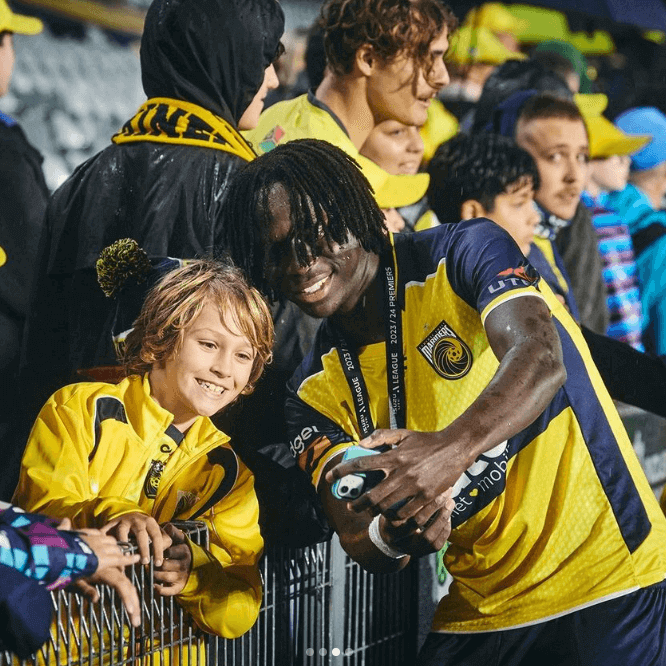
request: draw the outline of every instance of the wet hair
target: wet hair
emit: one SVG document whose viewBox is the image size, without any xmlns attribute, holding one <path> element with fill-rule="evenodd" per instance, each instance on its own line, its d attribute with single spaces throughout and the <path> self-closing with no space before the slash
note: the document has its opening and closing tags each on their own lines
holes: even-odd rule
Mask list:
<svg viewBox="0 0 666 666">
<path fill-rule="evenodd" d="M 338 75 L 348 74 L 352 71 L 358 48 L 369 44 L 378 58 L 386 63 L 391 61 L 404 52 L 414 59 L 421 69 L 429 71 L 432 65 L 429 49 L 432 42 L 447 28 L 450 35 L 457 27 L 457 19 L 450 9 L 439 0 L 328 0 L 321 9 L 320 24 L 324 32 L 324 46 L 329 67 Z"/>
<path fill-rule="evenodd" d="M 473 136 L 460 134 L 439 146 L 428 167 L 430 182 L 427 197 L 430 206 L 441 223 L 455 223 L 460 222 L 462 205 L 469 200 L 477 200 L 489 214 L 494 210 L 495 199 L 498 195 L 512 192 L 530 182 L 536 191 L 540 182 L 537 166 L 529 153 L 521 148 L 510 138 L 495 134 L 481 133 Z"/>
<path fill-rule="evenodd" d="M 223 246 L 235 263 L 246 271 L 254 285 L 274 301 L 278 296 L 266 282 L 265 268 L 269 261 L 267 233 L 272 217 L 270 208 L 272 199 L 279 190 L 284 191 L 289 207 L 292 226 L 290 236 L 298 262 L 303 266 L 311 261 L 322 242 L 344 244 L 353 236 L 366 251 L 381 254 L 388 242 L 384 217 L 373 196 L 373 190 L 354 159 L 342 150 L 325 141 L 313 139 L 300 139 L 281 145 L 245 165 L 231 183 L 222 210 Z"/>
<path fill-rule="evenodd" d="M 199 259 L 188 261 L 185 265 L 165 274 L 148 293 L 132 331 L 127 336 L 121 360 L 127 373 L 143 373 L 149 371 L 154 364 L 161 364 L 179 352 L 182 346 L 185 332 L 207 303 L 211 303 L 218 308 L 222 322 L 232 321 L 249 340 L 256 354 L 248 384 L 243 390 L 243 394 L 250 394 L 263 371 L 265 364 L 270 362 L 274 337 L 273 323 L 269 308 L 257 290 L 250 287 L 241 271 L 226 260 Z"/>
<path fill-rule="evenodd" d="M 574 102 L 545 93 L 534 96 L 527 100 L 521 109 L 517 120 L 524 123 L 539 119 L 560 118 L 574 121 L 579 120 L 584 123 L 584 119 L 578 107 Z"/>
</svg>

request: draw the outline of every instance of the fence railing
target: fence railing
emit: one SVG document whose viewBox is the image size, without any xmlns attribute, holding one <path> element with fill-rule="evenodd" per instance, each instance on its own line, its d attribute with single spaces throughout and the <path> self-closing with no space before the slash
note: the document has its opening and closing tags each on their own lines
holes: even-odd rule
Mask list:
<svg viewBox="0 0 666 666">
<path fill-rule="evenodd" d="M 348 558 L 335 539 L 309 548 L 268 550 L 261 563 L 264 586 L 263 601 L 258 620 L 251 630 L 236 640 L 221 639 L 202 632 L 172 597 L 163 597 L 154 591 L 152 565 L 128 567 L 128 574 L 137 588 L 142 602 L 142 622 L 139 628 L 132 627 L 126 613 L 113 589 L 100 585 L 100 600 L 93 604 L 77 594 L 61 591 L 51 594 L 54 614 L 50 640 L 30 659 L 22 661 L 8 653 L 0 653 L 0 666 L 24 664 L 66 664 L 70 666 L 173 665 L 177 664 L 223 666 L 317 666 L 327 664 L 345 666 L 401 666 L 415 656 L 417 631 L 414 607 L 417 598 L 416 569 L 408 568 L 393 575 L 371 575 Z M 206 526 L 199 522 L 176 523 L 195 543 L 207 544 Z"/>
</svg>

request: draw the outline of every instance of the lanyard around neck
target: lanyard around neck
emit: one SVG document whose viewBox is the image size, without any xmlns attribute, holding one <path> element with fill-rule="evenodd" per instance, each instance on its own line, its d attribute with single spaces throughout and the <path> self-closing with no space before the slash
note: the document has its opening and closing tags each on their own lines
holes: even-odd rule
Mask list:
<svg viewBox="0 0 666 666">
<path fill-rule="evenodd" d="M 381 266 L 383 287 L 383 306 L 386 354 L 387 388 L 391 429 L 406 427 L 406 406 L 404 384 L 404 357 L 402 341 L 402 319 L 397 297 L 397 274 L 392 249 L 388 249 L 382 256 Z M 361 370 L 358 356 L 355 349 L 351 348 L 342 335 L 338 334 L 338 355 L 352 395 L 358 423 L 362 439 L 369 436 L 375 429 L 370 412 L 370 404 L 366 384 Z"/>
</svg>

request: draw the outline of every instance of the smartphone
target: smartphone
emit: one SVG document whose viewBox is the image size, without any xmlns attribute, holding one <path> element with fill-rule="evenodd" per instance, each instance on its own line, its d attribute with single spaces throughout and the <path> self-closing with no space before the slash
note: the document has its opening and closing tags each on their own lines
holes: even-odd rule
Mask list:
<svg viewBox="0 0 666 666">
<path fill-rule="evenodd" d="M 379 483 L 384 477 L 384 472 L 380 470 L 371 470 L 371 471 L 348 474 L 334 483 L 331 490 L 334 497 L 341 500 L 353 500 Z M 380 453 L 383 451 L 376 449 L 367 449 L 357 446 L 352 446 L 345 451 L 341 462 L 344 462 L 356 458 Z"/>
</svg>

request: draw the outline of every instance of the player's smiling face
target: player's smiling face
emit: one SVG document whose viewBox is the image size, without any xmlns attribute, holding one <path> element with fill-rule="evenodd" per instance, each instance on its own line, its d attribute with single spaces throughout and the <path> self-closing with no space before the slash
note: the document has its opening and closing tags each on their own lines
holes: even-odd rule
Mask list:
<svg viewBox="0 0 666 666">
<path fill-rule="evenodd" d="M 377 255 L 367 252 L 356 238 L 350 237 L 345 244 L 330 243 L 322 236 L 316 247 L 310 249 L 310 261 L 305 265 L 300 265 L 295 254 L 289 201 L 282 185 L 276 185 L 271 192 L 269 206 L 271 219 L 267 235 L 267 254 L 269 258 L 265 271 L 266 277 L 271 287 L 296 304 L 301 310 L 314 317 L 322 318 L 350 312 L 355 306 L 374 277 L 378 262 Z"/>
<path fill-rule="evenodd" d="M 240 330 L 231 317 L 223 321 L 218 308 L 208 301 L 199 314 L 184 331 L 182 345 L 163 364 L 154 365 L 150 373 L 151 394 L 162 407 L 174 414 L 174 425 L 184 432 L 199 415 L 212 416 L 231 403 L 247 385 L 253 368 L 255 352 L 250 341 Z"/>
</svg>

